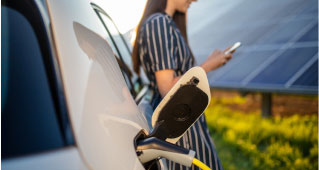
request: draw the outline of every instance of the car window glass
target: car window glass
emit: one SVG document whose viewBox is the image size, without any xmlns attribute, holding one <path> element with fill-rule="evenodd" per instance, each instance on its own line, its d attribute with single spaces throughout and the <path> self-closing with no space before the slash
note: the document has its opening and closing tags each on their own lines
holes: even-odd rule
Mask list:
<svg viewBox="0 0 319 170">
<path fill-rule="evenodd" d="M 125 63 L 126 64 L 130 67 L 131 71 L 132 69 L 132 64 L 131 55 L 125 44 L 125 43 L 122 39 L 120 34 L 117 30 L 115 26 L 112 21 L 111 21 L 109 17 L 105 16 L 105 15 L 100 13 L 103 21 L 107 27 L 107 28 L 109 32 L 113 38 Z"/>
<path fill-rule="evenodd" d="M 118 59 L 120 59 L 120 55 L 117 49 L 116 48 L 115 44 L 112 42 L 112 39 L 110 35 L 108 34 L 107 33 L 105 38 L 111 47 L 115 55 Z"/>
<path fill-rule="evenodd" d="M 2 107 L 1 120 L 1 136 L 2 140 L 1 145 L 2 151 L 1 155 L 3 159 L 21 155 L 35 153 L 58 148 L 63 147 L 64 143 L 56 115 L 56 111 L 54 105 L 40 49 L 34 30 L 26 18 L 20 13 L 8 7 L 1 6 L 1 15 L 2 35 L 7 35 L 1 37 L 1 42 L 2 46 L 1 55 L 2 75 L 1 90 L 3 94 L 1 102 Z"/>
</svg>

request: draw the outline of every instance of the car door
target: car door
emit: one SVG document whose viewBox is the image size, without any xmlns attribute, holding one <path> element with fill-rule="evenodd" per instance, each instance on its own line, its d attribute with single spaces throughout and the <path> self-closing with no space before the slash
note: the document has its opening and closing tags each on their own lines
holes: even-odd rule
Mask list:
<svg viewBox="0 0 319 170">
<path fill-rule="evenodd" d="M 46 27 L 49 22 L 47 19 L 47 12 L 45 8 L 45 4 L 40 2 L 19 0 L 20 1 L 2 1 L 1 10 L 1 27 L 2 31 L 1 42 L 1 114 L 1 158 L 1 168 L 6 170 L 17 169 L 77 169 L 81 170 L 88 169 L 81 157 L 79 151 L 76 146 L 65 106 L 64 93 L 60 86 L 59 72 L 55 67 L 50 41 L 49 33 Z"/>
</svg>

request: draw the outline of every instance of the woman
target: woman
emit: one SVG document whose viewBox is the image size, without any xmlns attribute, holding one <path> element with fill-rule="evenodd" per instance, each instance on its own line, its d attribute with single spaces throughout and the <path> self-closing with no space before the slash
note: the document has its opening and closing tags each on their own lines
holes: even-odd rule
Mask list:
<svg viewBox="0 0 319 170">
<path fill-rule="evenodd" d="M 186 28 L 186 13 L 189 6 L 193 0 L 148 0 L 141 20 L 137 28 L 137 36 L 135 41 L 132 55 L 134 71 L 139 73 L 141 64 L 150 82 L 151 87 L 154 91 L 154 96 L 151 103 L 154 110 L 166 94 L 186 71 L 195 65 L 195 61 L 187 41 Z M 204 114 L 185 134 L 178 142 L 177 144 L 186 148 L 196 151 L 196 158 L 200 160 L 214 170 L 220 170 L 222 167 L 218 157 L 214 146 L 209 134 Z M 207 72 L 214 70 L 223 65 L 232 58 L 232 54 L 226 54 L 220 50 L 214 50 L 201 67 Z M 173 162 L 168 161 L 168 169 L 186 169 L 188 168 Z M 198 169 L 193 166 L 192 169 Z"/>
</svg>

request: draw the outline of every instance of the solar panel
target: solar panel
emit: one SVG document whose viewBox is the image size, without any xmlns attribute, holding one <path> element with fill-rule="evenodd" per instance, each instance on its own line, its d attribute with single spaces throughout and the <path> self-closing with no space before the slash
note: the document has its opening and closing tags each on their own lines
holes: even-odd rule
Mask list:
<svg viewBox="0 0 319 170">
<path fill-rule="evenodd" d="M 304 35 L 298 40 L 298 42 L 311 41 L 318 41 L 318 23 L 316 24 Z"/>
<path fill-rule="evenodd" d="M 318 1 L 316 0 L 310 0 L 312 1 L 307 1 L 307 6 L 301 13 L 300 11 L 300 15 L 309 15 L 316 16 L 318 13 Z"/>
<path fill-rule="evenodd" d="M 311 24 L 312 20 L 310 19 L 304 19 L 302 20 L 292 20 L 286 23 L 287 22 L 282 23 L 280 27 L 277 28 L 277 31 L 270 35 L 269 35 L 267 39 L 260 43 L 266 44 L 285 43 L 287 42 L 295 36 L 308 25 Z"/>
<path fill-rule="evenodd" d="M 246 57 L 245 53 L 243 52 L 237 51 L 239 52 L 235 52 L 239 54 L 231 60 L 225 65 L 217 70 L 215 70 L 211 72 L 208 73 L 208 77 L 213 77 L 211 78 L 215 80 L 217 79 L 224 75 L 227 71 L 232 70 L 229 68 L 231 68 L 239 62 L 241 62 L 242 61 L 244 57 Z"/>
<path fill-rule="evenodd" d="M 260 74 L 256 75 L 257 76 L 248 83 L 270 84 L 284 84 L 309 60 L 317 53 L 317 48 L 298 48 L 296 49 L 289 49 L 281 55 L 275 60 L 266 67 Z"/>
<path fill-rule="evenodd" d="M 317 88 L 318 84 L 318 76 L 315 75 L 318 75 L 318 60 L 316 60 L 299 78 L 294 82 L 292 86 L 300 87 L 301 86 Z"/>
<path fill-rule="evenodd" d="M 305 93 L 317 94 L 318 82 L 318 16 L 318 0 L 286 0 L 270 1 L 240 0 L 240 2 L 229 3 L 222 0 L 216 0 L 211 2 L 210 9 L 208 1 L 204 4 L 206 8 L 201 7 L 200 3 L 194 3 L 192 8 L 198 4 L 197 11 L 207 14 L 200 17 L 201 19 L 195 17 L 188 21 L 188 28 L 190 31 L 190 43 L 197 60 L 200 65 L 214 48 L 224 48 L 237 41 L 241 41 L 242 45 L 234 55 L 233 59 L 224 66 L 208 74 L 209 81 L 212 88 L 227 88 L 252 91 L 276 92 Z M 209 15 L 216 16 L 210 19 Z M 192 15 L 191 9 L 188 16 Z M 200 9 L 206 9 L 206 12 Z"/>
<path fill-rule="evenodd" d="M 227 82 L 236 82 L 240 83 L 243 79 L 263 63 L 268 57 L 274 53 L 274 51 L 256 51 L 258 52 L 254 52 L 246 53 L 245 56 L 247 56 L 231 68 L 227 70 L 227 72 L 222 76 L 218 79 L 218 81 Z M 247 67 L 242 67 L 242 65 L 244 65 Z"/>
</svg>

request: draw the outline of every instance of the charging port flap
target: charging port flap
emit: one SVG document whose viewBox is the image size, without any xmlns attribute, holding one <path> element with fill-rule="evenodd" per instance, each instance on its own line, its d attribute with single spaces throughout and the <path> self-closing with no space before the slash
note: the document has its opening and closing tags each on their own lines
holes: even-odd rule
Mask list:
<svg viewBox="0 0 319 170">
<path fill-rule="evenodd" d="M 180 138 L 196 121 L 202 114 L 208 105 L 210 101 L 210 93 L 209 86 L 206 74 L 204 70 L 200 67 L 194 67 L 184 74 L 181 78 L 168 93 L 164 98 L 159 105 L 155 110 L 152 117 L 152 122 L 153 130 L 150 135 L 150 137 L 155 137 L 159 139 L 165 140 L 171 143 L 176 143 Z"/>
</svg>

